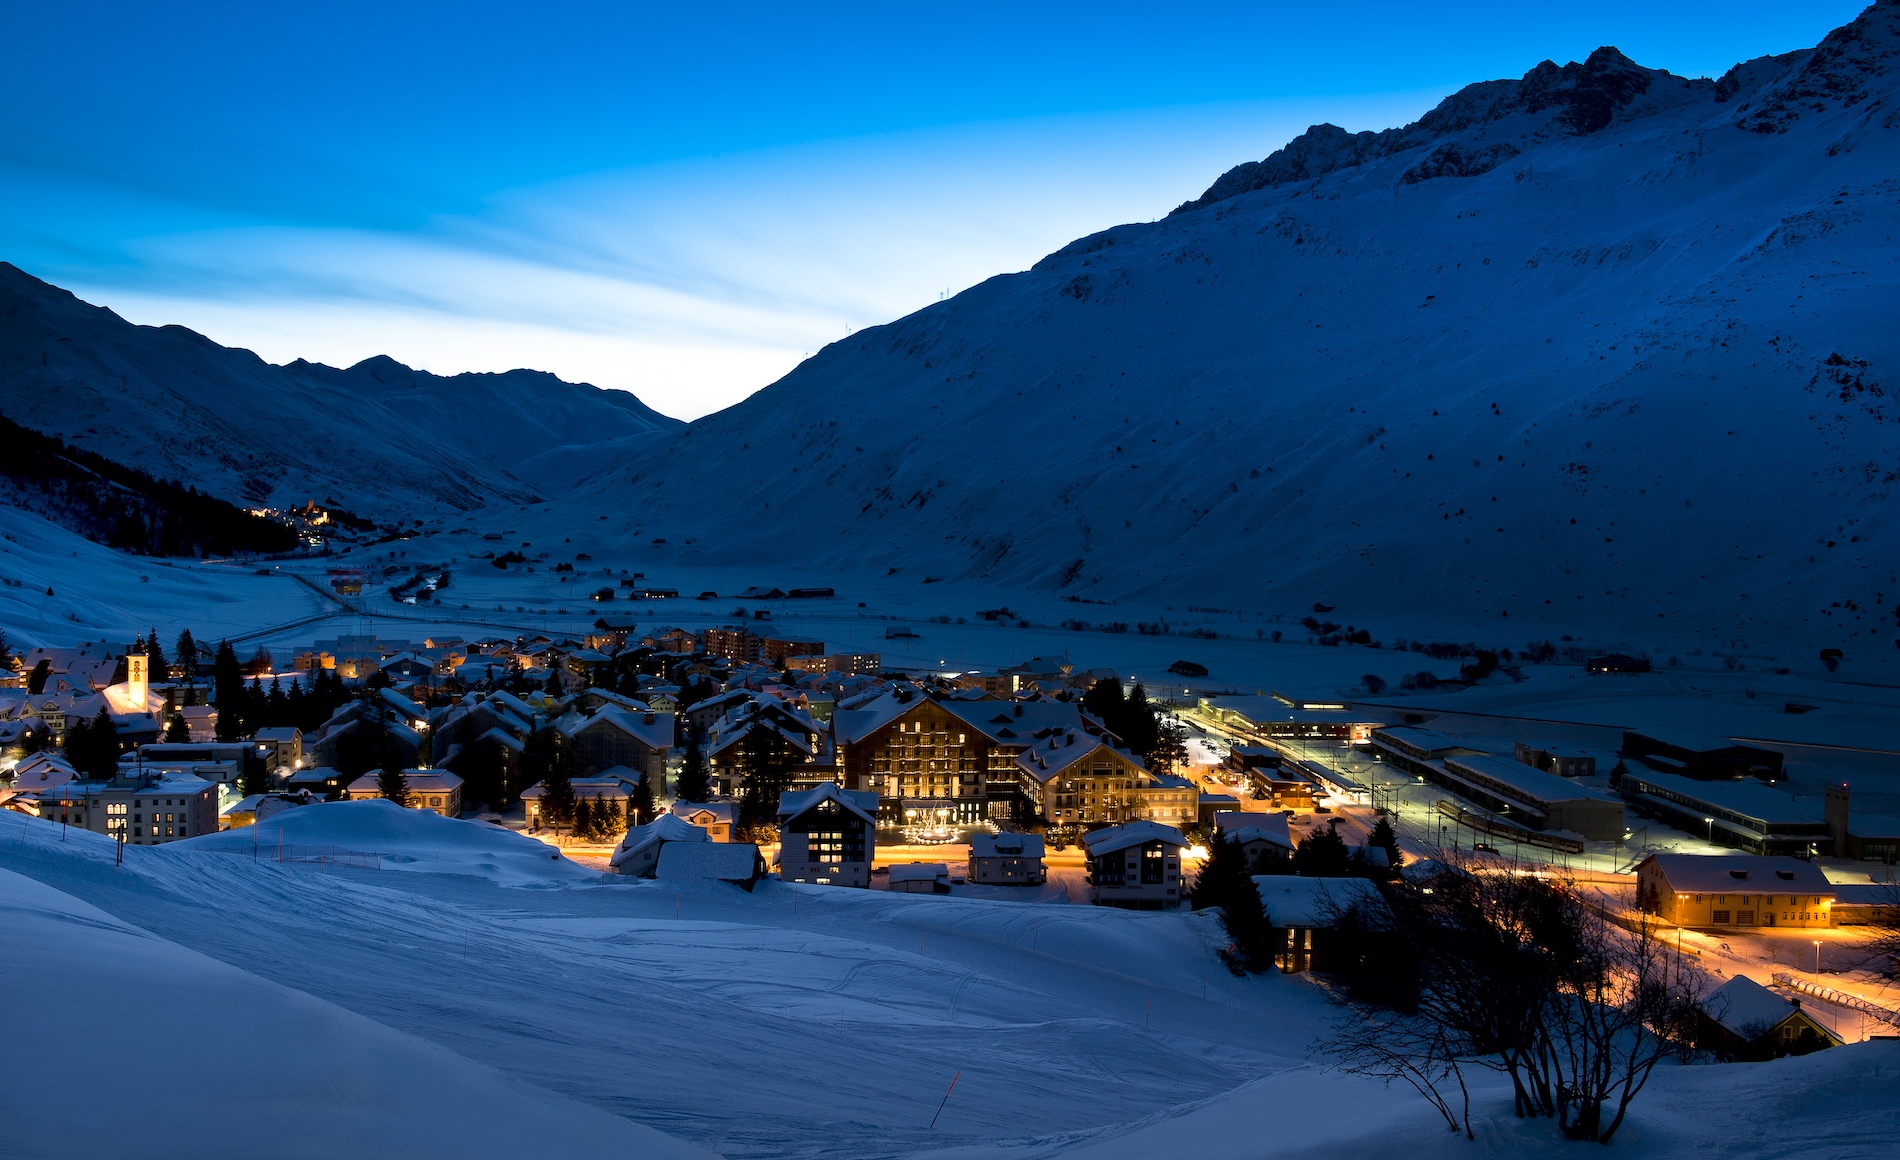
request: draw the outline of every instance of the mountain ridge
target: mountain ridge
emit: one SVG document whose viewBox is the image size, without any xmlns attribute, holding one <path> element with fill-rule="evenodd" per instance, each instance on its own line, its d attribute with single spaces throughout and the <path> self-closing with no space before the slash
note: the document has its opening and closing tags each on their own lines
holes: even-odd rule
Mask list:
<svg viewBox="0 0 1900 1160">
<path fill-rule="evenodd" d="M 760 393 L 671 437 L 663 459 L 636 456 L 567 503 L 594 512 L 611 499 L 639 516 L 624 523 L 696 536 L 704 560 L 795 551 L 821 565 L 1021 585 L 1083 598 L 1299 609 L 1320 598 L 1361 614 L 1557 632 L 1572 624 L 1700 646 L 1772 635 L 1826 640 L 1889 635 L 1900 578 L 1881 549 L 1900 453 L 1885 395 L 1900 348 L 1882 319 L 1895 307 L 1895 46 L 1900 5 L 1887 0 L 1814 49 L 1741 64 L 1717 81 L 1676 79 L 1601 51 L 1574 68 L 1533 69 L 1541 98 L 1488 81 L 1455 94 L 1440 134 L 1313 175 L 1241 191 L 1153 222 L 1112 227 L 907 317 L 832 344 Z M 1610 92 L 1608 99 L 1555 101 L 1560 91 Z M 1484 166 L 1455 162 L 1502 143 Z"/>
<path fill-rule="evenodd" d="M 0 261 L 0 414 L 162 478 L 184 479 L 228 500 L 288 507 L 316 498 L 384 519 L 432 513 L 435 505 L 466 511 L 493 502 L 534 502 L 544 489 L 511 473 L 513 466 L 553 448 L 595 438 L 613 438 L 680 426 L 627 393 L 567 382 L 545 372 L 528 370 L 436 376 L 379 355 L 342 369 L 299 360 L 279 366 L 178 325 L 140 326 Z"/>
</svg>

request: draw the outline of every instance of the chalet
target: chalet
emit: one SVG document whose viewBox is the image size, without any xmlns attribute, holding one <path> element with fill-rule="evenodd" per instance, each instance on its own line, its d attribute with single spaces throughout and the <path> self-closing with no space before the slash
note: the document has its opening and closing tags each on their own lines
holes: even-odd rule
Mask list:
<svg viewBox="0 0 1900 1160">
<path fill-rule="evenodd" d="M 1044 838 L 1035 834 L 979 832 L 971 836 L 966 879 L 972 884 L 989 885 L 1040 885 L 1047 881 Z"/>
<path fill-rule="evenodd" d="M 730 803 L 695 803 L 675 801 L 670 808 L 670 815 L 704 830 L 712 842 L 728 842 L 732 840 L 732 829 L 734 821 L 734 806 Z"/>
<path fill-rule="evenodd" d="M 569 779 L 576 802 L 583 799 L 598 803 L 604 803 L 623 814 L 637 784 L 639 774 L 625 767 L 613 767 L 594 776 Z M 546 791 L 545 782 L 538 782 L 521 792 L 525 824 L 529 830 L 535 830 L 545 823 L 543 803 Z"/>
<path fill-rule="evenodd" d="M 265 752 L 266 766 L 272 769 L 295 770 L 301 765 L 303 735 L 301 730 L 293 726 L 283 726 L 258 729 L 252 739 L 258 749 Z"/>
<path fill-rule="evenodd" d="M 641 638 L 641 644 L 662 652 L 689 655 L 698 651 L 699 643 L 696 635 L 682 628 L 670 627 L 647 634 Z"/>
<path fill-rule="evenodd" d="M 669 842 L 661 849 L 655 874 L 659 880 L 677 883 L 719 881 L 738 886 L 750 893 L 767 869 L 758 845 L 750 843 L 711 843 Z"/>
<path fill-rule="evenodd" d="M 982 763 L 986 755 L 981 733 L 944 703 L 928 697 L 911 685 L 900 684 L 858 707 L 833 711 L 832 733 L 838 748 L 842 783 L 875 796 L 877 813 L 895 823 L 978 822 L 990 817 L 990 800 Z"/>
<path fill-rule="evenodd" d="M 1376 927 L 1390 924 L 1390 909 L 1376 887 L 1368 879 L 1263 875 L 1252 878 L 1266 915 L 1275 965 L 1284 974 L 1330 969 L 1335 945 L 1331 936 L 1338 928 L 1339 919 L 1350 910 L 1358 912 L 1368 924 Z"/>
<path fill-rule="evenodd" d="M 1651 730 L 1624 732 L 1622 752 L 1625 757 L 1639 759 L 1655 771 L 1704 780 L 1738 779 L 1751 777 L 1771 783 L 1783 777 L 1783 755 L 1776 751 L 1731 742 L 1724 738 L 1707 737 L 1673 730 Z"/>
<path fill-rule="evenodd" d="M 1818 867 L 1795 858 L 1777 856 L 1652 854 L 1637 866 L 1638 896 L 1643 909 L 1681 927 L 1714 930 L 1759 927 L 1827 928 L 1833 925 L 1832 909 L 1837 891 Z"/>
<path fill-rule="evenodd" d="M 849 791 L 831 782 L 812 790 L 783 794 L 778 811 L 781 844 L 779 858 L 781 877 L 789 881 L 868 888 L 870 868 L 874 860 L 877 800 L 875 794 Z"/>
<path fill-rule="evenodd" d="M 290 775 L 284 786 L 286 792 L 295 793 L 306 791 L 325 800 L 334 800 L 341 795 L 346 776 L 335 769 L 327 766 L 315 766 L 298 770 Z"/>
<path fill-rule="evenodd" d="M 1182 901 L 1181 855 L 1186 845 L 1179 830 L 1153 822 L 1139 821 L 1092 832 L 1083 838 L 1088 860 L 1088 879 L 1095 904 L 1140 909 L 1174 908 Z"/>
<path fill-rule="evenodd" d="M 454 774 L 439 770 L 408 769 L 402 772 L 408 791 L 410 808 L 426 809 L 448 818 L 459 818 L 462 807 L 462 779 Z M 373 771 L 352 781 L 345 790 L 346 800 L 366 800 L 382 798 L 380 773 Z"/>
<path fill-rule="evenodd" d="M 637 877 L 651 878 L 656 877 L 661 849 L 669 843 L 682 842 L 706 843 L 710 840 L 706 830 L 669 813 L 661 815 L 650 823 L 629 828 L 610 858 L 609 865 L 614 872 Z"/>
<path fill-rule="evenodd" d="M 1290 861 L 1295 845 L 1291 835 L 1287 815 L 1283 813 L 1224 812 L 1214 815 L 1215 830 L 1222 839 L 1238 843 L 1249 867 L 1259 867 L 1264 863 L 1285 863 Z"/>
<path fill-rule="evenodd" d="M 1033 809 L 1051 824 L 1117 824 L 1145 819 L 1173 826 L 1191 825 L 1198 820 L 1198 794 L 1186 780 L 1172 775 L 1150 773 L 1129 753 L 1100 738 L 1073 729 L 1050 733 L 1017 756 L 1020 790 Z"/>
<path fill-rule="evenodd" d="M 1802 1054 L 1842 1045 L 1842 1039 L 1803 1010 L 1799 1001 L 1781 997 L 1746 976 L 1737 975 L 1698 1003 L 1697 1045 L 1728 1061 L 1760 1061 Z"/>
<path fill-rule="evenodd" d="M 912 863 L 892 865 L 889 869 L 888 879 L 890 892 L 920 894 L 950 894 L 952 884 L 947 864 Z"/>
<path fill-rule="evenodd" d="M 581 766 L 589 773 L 617 766 L 624 766 L 645 773 L 657 784 L 664 784 L 666 758 L 674 746 L 676 725 L 673 714 L 652 712 L 636 713 L 608 704 L 590 716 L 577 713 L 568 714 L 555 723 L 555 727 L 572 742 L 575 755 Z"/>
</svg>

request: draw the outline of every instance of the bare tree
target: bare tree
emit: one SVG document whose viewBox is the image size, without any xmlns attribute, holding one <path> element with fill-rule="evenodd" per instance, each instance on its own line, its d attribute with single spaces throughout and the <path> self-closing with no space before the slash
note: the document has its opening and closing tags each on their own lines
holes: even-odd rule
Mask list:
<svg viewBox="0 0 1900 1160">
<path fill-rule="evenodd" d="M 1608 1143 L 1658 1062 L 1687 1042 L 1705 983 L 1701 972 L 1656 936 L 1654 921 L 1637 915 L 1620 900 L 1584 892 L 1572 883 L 1517 872 L 1467 867 L 1426 891 L 1397 886 L 1387 891 L 1395 945 L 1408 948 L 1390 964 L 1363 960 L 1354 969 L 1362 974 L 1388 970 L 1410 974 L 1406 979 L 1350 979 L 1339 995 L 1417 996 L 1382 1012 L 1359 1003 L 1326 1045 L 1350 1072 L 1409 1082 L 1456 1128 L 1462 1120 L 1469 1134 L 1465 1068 L 1480 1067 L 1510 1076 L 1517 1116 L 1552 1118 L 1569 1137 Z M 1454 1117 L 1449 1086 L 1454 1083 L 1466 1111 Z"/>
</svg>

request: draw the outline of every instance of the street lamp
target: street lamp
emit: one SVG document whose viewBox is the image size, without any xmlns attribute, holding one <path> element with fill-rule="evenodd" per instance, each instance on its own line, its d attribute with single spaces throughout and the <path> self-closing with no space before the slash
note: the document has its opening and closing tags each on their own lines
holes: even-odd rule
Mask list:
<svg viewBox="0 0 1900 1160">
<path fill-rule="evenodd" d="M 1816 974 L 1818 975 L 1821 971 L 1821 952 L 1822 940 L 1816 939 L 1812 941 L 1816 951 Z"/>
<path fill-rule="evenodd" d="M 1712 845 L 1712 827 L 1713 817 L 1705 817 L 1704 820 L 1708 830 L 1708 840 Z"/>
</svg>

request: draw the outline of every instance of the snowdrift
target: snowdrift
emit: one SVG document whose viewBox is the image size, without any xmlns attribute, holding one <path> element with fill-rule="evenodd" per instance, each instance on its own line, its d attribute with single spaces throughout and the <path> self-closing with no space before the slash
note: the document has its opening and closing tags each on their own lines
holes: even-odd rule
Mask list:
<svg viewBox="0 0 1900 1160">
<path fill-rule="evenodd" d="M 711 1155 L 645 1126 L 514 1080 L 462 1056 L 140 930 L 57 889 L 0 869 L 0 975 L 36 997 L 12 1004 L 0 1045 L 0 1066 L 14 1080 L 0 1090 L 8 1157 L 26 1159 L 121 1155 L 218 1160 L 333 1160 L 338 1157 L 464 1160 L 550 1155 L 632 1156 L 686 1160 Z"/>
<path fill-rule="evenodd" d="M 599 872 L 565 859 L 552 846 L 487 823 L 446 818 L 428 810 L 402 808 L 384 799 L 325 803 L 284 811 L 257 825 L 210 834 L 161 847 L 181 854 L 205 851 L 256 855 L 261 859 L 316 861 L 324 858 L 347 865 L 367 862 L 381 869 L 444 874 L 468 874 L 511 885 L 543 885 L 600 879 Z"/>
</svg>

